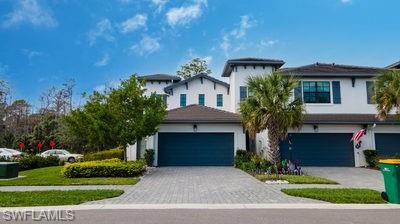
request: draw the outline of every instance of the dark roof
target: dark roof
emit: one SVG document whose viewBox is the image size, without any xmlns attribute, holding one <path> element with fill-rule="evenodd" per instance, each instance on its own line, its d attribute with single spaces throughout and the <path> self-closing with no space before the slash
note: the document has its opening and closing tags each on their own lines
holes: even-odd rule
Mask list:
<svg viewBox="0 0 400 224">
<path fill-rule="evenodd" d="M 181 79 L 180 77 L 172 75 L 164 74 L 155 74 L 151 75 L 140 76 L 137 78 L 141 80 L 152 81 L 180 81 Z"/>
<path fill-rule="evenodd" d="M 241 123 L 239 114 L 234 113 L 221 110 L 205 106 L 197 105 L 198 104 L 188 105 L 189 106 L 169 110 L 163 122 L 161 123 Z"/>
<path fill-rule="evenodd" d="M 385 121 L 380 121 L 377 119 L 375 114 L 306 114 L 304 123 L 307 124 L 375 124 L 400 124 L 400 122 L 395 115 L 389 115 Z"/>
<path fill-rule="evenodd" d="M 229 77 L 235 65 L 248 65 L 261 66 L 270 65 L 279 68 L 285 63 L 283 60 L 272 59 L 258 58 L 254 58 L 248 57 L 246 58 L 230 59 L 226 61 L 222 74 L 222 77 Z"/>
<path fill-rule="evenodd" d="M 319 76 L 345 77 L 373 77 L 384 71 L 386 69 L 374 67 L 347 65 L 336 64 L 334 63 L 329 64 L 325 63 L 320 63 L 316 62 L 318 63 L 297 67 L 280 69 L 281 72 L 291 74 L 298 76 L 308 76 L 312 77 Z"/>
<path fill-rule="evenodd" d="M 400 69 L 400 61 L 394 63 L 390 65 L 389 65 L 386 67 L 384 68 L 391 69 Z"/>
<path fill-rule="evenodd" d="M 168 91 L 176 87 L 183 85 L 192 81 L 199 78 L 204 78 L 216 83 L 217 83 L 228 88 L 229 88 L 230 85 L 229 84 L 217 79 L 210 76 L 204 73 L 202 73 L 191 77 L 187 79 L 182 80 L 179 82 L 177 82 L 166 87 L 164 89 L 165 92 L 170 92 Z"/>
</svg>

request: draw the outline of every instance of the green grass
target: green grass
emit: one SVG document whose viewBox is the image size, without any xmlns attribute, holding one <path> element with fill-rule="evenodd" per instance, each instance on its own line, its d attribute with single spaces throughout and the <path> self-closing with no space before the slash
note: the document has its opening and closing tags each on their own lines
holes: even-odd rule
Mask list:
<svg viewBox="0 0 400 224">
<path fill-rule="evenodd" d="M 291 184 L 338 184 L 337 182 L 327 179 L 319 177 L 314 176 L 300 175 L 256 175 L 255 177 L 259 180 L 264 182 L 268 180 L 285 180 L 289 182 Z"/>
<path fill-rule="evenodd" d="M 334 203 L 344 204 L 348 203 L 365 204 L 373 204 L 386 203 L 381 197 L 380 192 L 368 189 L 357 189 L 347 188 L 339 189 L 341 188 L 336 189 L 312 188 L 308 188 L 304 189 L 282 189 L 281 191 L 286 194 L 297 197 L 301 197 L 319 200 Z"/>
<path fill-rule="evenodd" d="M 106 178 L 102 177 L 96 178 L 66 178 L 61 175 L 62 166 L 58 166 L 54 167 L 49 167 L 41 168 L 25 171 L 20 172 L 18 176 L 26 176 L 26 177 L 14 180 L 0 181 L 0 186 L 42 186 L 71 185 L 132 185 L 136 184 L 139 180 L 139 178 L 131 178 L 133 177 L 125 178 Z"/>
<path fill-rule="evenodd" d="M 65 191 L 59 190 L 51 190 L 47 191 L 43 191 L 5 192 L 0 192 L 0 207 L 11 207 L 34 206 L 42 206 L 65 205 L 73 205 L 80 204 L 85 202 L 104 199 L 109 198 L 116 197 L 122 194 L 124 190 L 69 190 Z"/>
</svg>

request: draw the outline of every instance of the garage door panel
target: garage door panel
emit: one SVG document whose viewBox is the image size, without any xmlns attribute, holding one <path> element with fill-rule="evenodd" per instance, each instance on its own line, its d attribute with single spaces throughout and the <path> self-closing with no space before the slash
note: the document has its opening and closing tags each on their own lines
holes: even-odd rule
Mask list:
<svg viewBox="0 0 400 224">
<path fill-rule="evenodd" d="M 379 155 L 386 156 L 393 156 L 400 155 L 400 134 L 398 133 L 376 133 L 375 136 L 376 149 Z"/>
<path fill-rule="evenodd" d="M 340 133 L 294 133 L 289 135 L 287 139 L 281 143 L 281 148 L 282 158 L 300 161 L 301 165 L 306 166 L 354 166 L 354 152 L 353 145 L 350 141 L 352 134 Z M 289 139 L 291 142 L 291 150 L 289 150 Z"/>
<path fill-rule="evenodd" d="M 233 165 L 234 145 L 234 138 L 233 133 L 158 133 L 158 164 L 161 166 L 189 166 L 212 165 L 231 166 Z"/>
</svg>

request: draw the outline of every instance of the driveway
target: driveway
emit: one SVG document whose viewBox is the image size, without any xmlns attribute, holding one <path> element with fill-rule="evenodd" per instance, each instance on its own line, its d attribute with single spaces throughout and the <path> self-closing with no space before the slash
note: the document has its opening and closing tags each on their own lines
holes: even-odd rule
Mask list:
<svg viewBox="0 0 400 224">
<path fill-rule="evenodd" d="M 367 188 L 376 190 L 380 191 L 384 191 L 384 186 L 383 177 L 380 171 L 371 169 L 364 168 L 344 167 L 306 167 L 302 169 L 306 172 L 305 173 L 309 175 L 318 176 L 326 178 L 333 180 L 337 182 L 341 185 L 345 187 L 358 188 Z"/>
<path fill-rule="evenodd" d="M 285 195 L 279 190 L 284 186 L 278 185 L 267 185 L 257 180 L 243 171 L 230 167 L 164 167 L 155 169 L 152 173 L 145 175 L 139 183 L 133 186 L 124 189 L 125 193 L 119 197 L 115 198 L 92 202 L 86 204 L 135 204 L 139 203 L 146 204 L 163 204 L 167 203 L 171 204 L 186 203 L 217 204 L 244 204 L 267 203 L 322 203 L 319 201 L 302 198 L 298 198 Z"/>
</svg>

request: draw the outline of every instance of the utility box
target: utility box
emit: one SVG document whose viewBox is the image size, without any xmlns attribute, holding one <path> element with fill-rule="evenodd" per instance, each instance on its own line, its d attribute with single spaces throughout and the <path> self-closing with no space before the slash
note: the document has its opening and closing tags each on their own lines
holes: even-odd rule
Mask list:
<svg viewBox="0 0 400 224">
<path fill-rule="evenodd" d="M 7 179 L 14 178 L 18 177 L 18 163 L 16 162 L 0 162 L 0 179 Z"/>
</svg>

